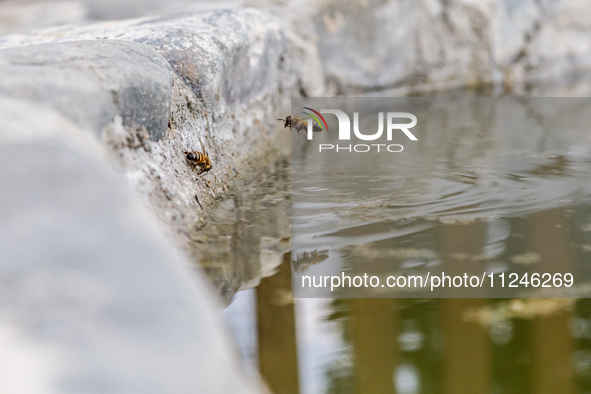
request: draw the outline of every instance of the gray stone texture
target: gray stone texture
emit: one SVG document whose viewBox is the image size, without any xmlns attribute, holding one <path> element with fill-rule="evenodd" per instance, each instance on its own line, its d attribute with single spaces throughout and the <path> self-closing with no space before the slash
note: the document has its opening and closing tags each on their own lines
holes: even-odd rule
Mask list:
<svg viewBox="0 0 591 394">
<path fill-rule="evenodd" d="M 591 3 L 584 0 L 539 1 L 533 0 L 487 0 L 483 1 L 463 0 L 414 0 L 384 1 L 380 0 L 350 1 L 330 0 L 315 2 L 306 0 L 289 3 L 289 11 L 284 15 L 300 15 L 299 20 L 312 19 L 318 50 L 332 93 L 351 94 L 404 86 L 432 90 L 461 86 L 497 83 L 511 85 L 560 77 L 565 74 L 587 70 L 591 67 L 591 45 L 587 37 L 591 27 Z"/>
<path fill-rule="evenodd" d="M 121 41 L 95 40 L 37 45 L 0 51 L 0 92 L 6 96 L 46 103 L 65 115 L 83 128 L 91 130 L 98 134 L 119 115 L 124 126 L 145 127 L 154 141 L 160 139 L 166 130 L 170 116 L 173 75 L 169 64 L 154 50 L 147 46 L 131 42 Z"/>
<path fill-rule="evenodd" d="M 52 106 L 84 127 L 94 130 L 106 147 L 112 164 L 123 173 L 181 245 L 187 243 L 185 232 L 203 220 L 203 213 L 195 198 L 206 208 L 227 189 L 237 172 L 253 170 L 248 164 L 270 150 L 286 149 L 275 141 L 276 118 L 288 112 L 290 96 L 299 92 L 317 93 L 323 91 L 320 63 L 315 63 L 317 79 L 305 77 L 311 67 L 292 54 L 301 53 L 304 58 L 314 57 L 303 46 L 288 39 L 280 23 L 271 15 L 260 10 L 246 9 L 233 11 L 225 10 L 187 16 L 116 21 L 45 31 L 46 39 L 27 41 L 45 43 L 0 51 L 0 59 L 41 59 L 27 66 L 25 60 L 18 62 L 0 78 L 0 91 L 20 98 L 35 99 Z M 200 140 L 204 144 L 213 162 L 213 171 L 199 179 L 184 160 L 183 151 L 200 150 Z M 82 49 L 68 68 L 56 60 L 76 53 L 77 47 Z M 63 78 L 81 82 L 66 85 Z M 43 59 L 43 53 L 57 65 Z"/>
<path fill-rule="evenodd" d="M 587 38 L 591 25 L 588 16 L 591 12 L 591 3 L 584 0 L 539 1 L 535 0 L 487 0 L 483 1 L 463 0 L 407 0 L 393 1 L 371 0 L 326 0 L 322 1 L 300 0 L 290 2 L 251 0 L 241 4 L 261 8 L 283 26 L 288 36 L 292 33 L 304 40 L 306 46 L 315 48 L 331 88 L 330 93 L 355 93 L 402 86 L 433 89 L 487 83 L 519 84 L 523 82 L 559 77 L 567 73 L 588 69 L 591 65 L 591 45 Z M 154 5 L 154 0 L 130 1 L 126 7 L 133 10 L 128 13 L 109 4 L 96 5 L 98 14 L 137 16 L 173 13 L 215 6 L 215 3 L 199 1 L 172 1 L 168 10 Z M 78 29 L 56 28 L 31 34 L 6 36 L 0 42 L 3 47 L 35 42 L 75 39 Z M 91 26 L 84 30 L 88 32 L 96 28 Z"/>
<path fill-rule="evenodd" d="M 24 393 L 245 393 L 255 392 L 243 374 L 215 309 L 216 303 L 207 284 L 165 238 L 159 225 L 116 172 L 104 164 L 99 147 L 73 123 L 51 109 L 32 102 L 0 98 L 0 181 L 3 187 L 0 199 L 0 363 L 3 367 L 0 391 Z"/>
</svg>

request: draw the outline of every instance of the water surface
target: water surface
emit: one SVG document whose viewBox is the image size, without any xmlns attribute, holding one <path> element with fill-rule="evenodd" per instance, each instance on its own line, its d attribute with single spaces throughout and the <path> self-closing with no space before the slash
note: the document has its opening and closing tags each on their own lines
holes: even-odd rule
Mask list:
<svg viewBox="0 0 591 394">
<path fill-rule="evenodd" d="M 589 203 L 591 172 L 591 122 L 570 123 L 569 118 L 583 119 L 591 113 L 587 107 L 529 106 L 518 100 L 512 102 L 524 125 L 520 130 L 504 126 L 506 120 L 478 105 L 466 114 L 465 128 L 450 128 L 445 121 L 434 122 L 415 149 L 416 158 L 403 157 L 395 161 L 379 158 L 344 168 L 335 157 L 315 159 L 303 137 L 295 143 L 298 176 L 289 177 L 290 160 L 281 157 L 263 173 L 245 179 L 216 207 L 207 226 L 195 232 L 197 257 L 227 300 L 234 299 L 224 313 L 246 364 L 253 376 L 259 374 L 273 393 L 591 393 L 591 302 L 585 298 L 482 299 L 372 298 L 292 298 L 291 271 L 317 272 L 337 266 L 350 271 L 419 272 L 426 269 L 466 270 L 475 267 L 497 270 L 564 269 L 585 275 L 591 252 L 591 209 Z M 297 231 L 293 256 L 289 252 L 289 207 L 295 205 L 292 221 Z M 369 165 L 376 177 L 362 177 Z M 490 120 L 484 123 L 469 121 L 484 116 Z"/>
<path fill-rule="evenodd" d="M 324 99 L 306 99 L 304 104 L 321 109 L 328 106 L 375 114 L 361 119 L 360 128 L 368 134 L 378 129 L 376 114 L 391 109 L 412 112 L 420 121 L 413 130 L 419 141 L 410 141 L 400 132 L 389 142 L 383 138 L 374 142 L 402 144 L 405 149 L 399 153 L 371 150 L 367 153 L 331 150 L 319 152 L 319 146 L 332 144 L 346 147 L 368 141 L 339 141 L 336 137 L 337 124 L 329 121 L 328 132 L 318 133 L 312 142 L 294 133 L 292 140 L 292 251 L 295 271 L 303 275 L 360 275 L 367 273 L 383 279 L 391 275 L 422 275 L 442 273 L 481 275 L 485 272 L 526 274 L 573 274 L 575 286 L 547 289 L 529 287 L 482 290 L 473 294 L 468 291 L 460 293 L 442 292 L 439 296 L 505 297 L 524 296 L 567 296 L 587 294 L 591 283 L 586 262 L 591 255 L 591 132 L 591 99 L 577 98 L 458 98 L 336 99 L 324 104 Z M 342 297 L 433 296 L 430 292 L 376 287 L 343 289 L 337 295 Z M 300 288 L 297 280 L 297 295 L 309 297 L 330 296 L 325 288 Z"/>
</svg>

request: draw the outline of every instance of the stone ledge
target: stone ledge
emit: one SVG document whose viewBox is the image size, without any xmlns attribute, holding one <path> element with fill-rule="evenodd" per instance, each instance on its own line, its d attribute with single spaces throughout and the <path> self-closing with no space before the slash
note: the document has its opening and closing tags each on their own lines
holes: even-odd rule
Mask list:
<svg viewBox="0 0 591 394">
<path fill-rule="evenodd" d="M 183 17 L 156 18 L 100 23 L 82 27 L 63 27 L 51 33 L 51 28 L 42 41 L 31 38 L 28 42 L 58 41 L 0 50 L 0 88 L 10 96 L 35 100 L 53 107 L 86 129 L 92 130 L 106 147 L 111 163 L 125 175 L 130 183 L 166 226 L 172 236 L 182 245 L 186 240 L 184 233 L 203 218 L 201 209 L 223 194 L 244 164 L 271 149 L 286 149 L 288 140 L 278 143 L 276 116 L 288 112 L 290 97 L 299 92 L 318 92 L 323 84 L 304 76 L 312 68 L 294 54 L 300 53 L 309 59 L 313 58 L 303 46 L 286 37 L 285 31 L 270 14 L 258 10 L 247 9 L 236 11 L 216 11 Z M 204 178 L 198 179 L 184 160 L 183 151 L 200 149 L 200 140 L 204 143 L 213 162 L 213 170 Z M 311 63 L 319 69 L 311 73 L 322 75 L 319 63 Z"/>
<path fill-rule="evenodd" d="M 214 312 L 211 291 L 199 275 L 194 280 L 190 262 L 162 239 L 162 228 L 182 249 L 187 239 L 184 234 L 204 217 L 195 195 L 205 209 L 227 189 L 238 172 L 278 144 L 276 114 L 288 111 L 291 93 L 300 89 L 298 79 L 302 65 L 291 62 L 286 55 L 290 46 L 281 29 L 268 19 L 258 20 L 261 11 L 223 12 L 160 21 L 157 29 L 147 21 L 137 21 L 137 42 L 122 39 L 122 31 L 112 32 L 113 40 L 87 40 L 82 34 L 67 42 L 39 44 L 0 50 L 0 125 L 0 149 L 11 163 L 0 176 L 11 191 L 0 208 L 7 243 L 2 245 L 2 254 L 10 259 L 0 267 L 7 310 L 17 321 L 0 316 L 1 329 L 19 337 L 14 351 L 30 346 L 37 361 L 34 368 L 7 383 L 6 391 L 30 381 L 33 388 L 67 393 L 66 386 L 79 391 L 97 384 L 127 392 L 252 392 Z M 215 166 L 206 177 L 197 179 L 181 151 L 199 149 L 202 140 Z M 137 193 L 133 199 L 108 168 L 115 166 Z M 138 195 L 164 225 L 158 229 L 137 200 Z M 26 306 L 12 301 L 20 288 Z M 166 40 L 179 32 L 185 34 L 181 40 Z M 247 77 L 231 83 L 243 71 Z M 17 222 L 25 230 L 16 232 Z M 34 294 L 47 294 L 39 300 Z"/>
<path fill-rule="evenodd" d="M 5 96 L 32 100 L 52 106 L 83 128 L 92 130 L 97 135 L 118 116 L 126 127 L 146 127 L 152 140 L 158 140 L 164 135 L 170 118 L 173 76 L 169 64 L 154 50 L 147 46 L 131 42 L 119 41 L 96 40 L 35 45 L 0 51 L 0 90 Z"/>
<path fill-rule="evenodd" d="M 0 392 L 96 393 L 98 387 L 109 392 L 174 393 L 212 392 L 253 394 L 254 390 L 242 373 L 240 365 L 219 320 L 211 290 L 204 280 L 165 238 L 159 225 L 122 180 L 120 175 L 104 164 L 94 138 L 51 108 L 35 103 L 0 97 L 0 159 L 3 169 L 0 174 L 4 192 L 0 196 L 0 256 L 0 349 L 0 363 L 6 367 L 0 380 Z"/>
<path fill-rule="evenodd" d="M 304 58 L 305 64 L 321 63 L 331 93 L 350 94 L 402 87 L 431 84 L 435 87 L 448 83 L 469 86 L 488 84 L 505 84 L 509 86 L 561 76 L 591 69 L 591 46 L 587 38 L 591 25 L 587 16 L 591 11 L 591 4 L 584 0 L 534 1 L 487 0 L 478 2 L 463 0 L 435 1 L 408 1 L 386 2 L 379 0 L 354 1 L 326 0 L 322 1 L 302 0 L 287 3 L 270 0 L 250 0 L 242 3 L 261 7 L 262 11 L 242 9 L 237 13 L 251 12 L 253 17 L 269 20 L 272 25 L 279 25 L 292 42 L 303 41 L 301 47 L 315 53 L 315 60 Z M 111 33 L 119 31 L 125 39 L 141 41 L 140 35 L 158 37 L 140 27 L 157 24 L 167 30 L 173 29 L 170 20 L 194 29 L 191 20 L 172 16 L 167 19 L 151 17 L 128 21 L 108 22 L 81 27 L 57 27 L 24 34 L 13 34 L 0 38 L 0 48 L 44 42 L 76 39 L 75 35 L 84 35 L 87 39 L 115 38 Z M 212 25 L 197 28 L 205 35 L 215 30 L 215 20 L 221 16 L 213 13 Z M 145 3 L 130 15 L 148 15 L 150 11 Z M 190 42 L 192 38 L 180 35 L 182 41 Z M 301 60 L 300 52 L 291 55 Z M 159 7 L 160 12 L 166 12 L 166 7 Z M 238 23 L 237 27 L 253 25 Z"/>
</svg>

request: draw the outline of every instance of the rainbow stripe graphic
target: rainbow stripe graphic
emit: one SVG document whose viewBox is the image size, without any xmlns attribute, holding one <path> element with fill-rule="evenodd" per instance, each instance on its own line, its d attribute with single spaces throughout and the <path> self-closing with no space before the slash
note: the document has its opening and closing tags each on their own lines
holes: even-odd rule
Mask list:
<svg viewBox="0 0 591 394">
<path fill-rule="evenodd" d="M 319 126 L 320 126 L 321 130 L 325 130 L 324 129 L 322 125 L 323 124 L 326 129 L 326 131 L 329 131 L 327 125 L 327 124 L 323 116 L 317 111 L 311 108 L 307 107 L 302 107 L 302 108 L 313 112 L 314 114 L 306 112 L 302 112 L 307 115 L 308 115 L 314 119 Z M 319 122 L 321 121 L 317 118 L 319 117 L 322 121 L 323 123 Z"/>
</svg>

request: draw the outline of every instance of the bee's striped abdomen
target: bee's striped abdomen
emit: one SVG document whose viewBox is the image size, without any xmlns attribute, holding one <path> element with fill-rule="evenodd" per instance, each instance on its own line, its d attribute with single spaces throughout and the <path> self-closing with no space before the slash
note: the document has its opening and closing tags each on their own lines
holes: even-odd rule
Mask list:
<svg viewBox="0 0 591 394">
<path fill-rule="evenodd" d="M 193 164 L 191 165 L 200 167 L 200 170 L 198 171 L 198 175 L 202 174 L 211 170 L 212 166 L 211 161 L 206 153 L 195 151 L 189 152 L 185 151 L 183 152 L 186 156 L 186 160 L 187 160 Z"/>
<path fill-rule="evenodd" d="M 197 151 L 193 151 L 191 152 L 185 152 L 186 154 L 186 159 L 195 163 L 196 164 L 200 164 L 205 162 L 205 155 L 202 153 Z"/>
</svg>

